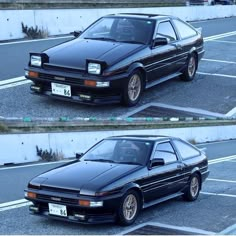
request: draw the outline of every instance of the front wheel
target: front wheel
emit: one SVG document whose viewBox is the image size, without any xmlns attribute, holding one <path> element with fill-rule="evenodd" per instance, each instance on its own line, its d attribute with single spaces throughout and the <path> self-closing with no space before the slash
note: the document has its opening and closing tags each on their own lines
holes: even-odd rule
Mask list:
<svg viewBox="0 0 236 236">
<path fill-rule="evenodd" d="M 182 76 L 181 74 L 181 79 L 185 80 L 186 81 L 190 81 L 194 79 L 198 65 L 197 57 L 196 54 L 192 53 L 189 57 L 187 61 L 187 66 L 184 70 Z"/>
<path fill-rule="evenodd" d="M 134 223 L 137 217 L 140 210 L 140 198 L 137 192 L 133 190 L 130 190 L 124 195 L 121 201 L 118 212 L 118 219 L 120 224 L 126 226 L 130 225 Z"/>
<path fill-rule="evenodd" d="M 188 187 L 185 193 L 184 194 L 184 198 L 189 201 L 193 201 L 197 199 L 201 188 L 201 183 L 200 178 L 198 174 L 193 174 L 190 180 L 189 186 Z"/>
<path fill-rule="evenodd" d="M 143 87 L 143 81 L 142 74 L 138 71 L 134 71 L 129 77 L 126 83 L 125 84 L 123 95 L 123 103 L 127 106 L 135 106 L 139 101 L 142 93 Z"/>
</svg>

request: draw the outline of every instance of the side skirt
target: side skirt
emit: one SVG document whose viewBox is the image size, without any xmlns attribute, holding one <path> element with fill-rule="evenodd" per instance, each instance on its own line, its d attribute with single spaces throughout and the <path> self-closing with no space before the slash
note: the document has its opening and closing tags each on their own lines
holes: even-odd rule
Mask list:
<svg viewBox="0 0 236 236">
<path fill-rule="evenodd" d="M 182 74 L 181 72 L 177 72 L 177 73 L 172 74 L 165 77 L 163 77 L 154 81 L 148 82 L 146 85 L 145 89 L 147 89 L 161 83 L 176 77 L 180 76 Z"/>
<path fill-rule="evenodd" d="M 177 192 L 177 193 L 169 195 L 165 197 L 154 200 L 147 203 L 144 203 L 143 205 L 143 209 L 144 209 L 157 204 L 171 199 L 181 196 L 185 193 L 182 192 Z"/>
</svg>

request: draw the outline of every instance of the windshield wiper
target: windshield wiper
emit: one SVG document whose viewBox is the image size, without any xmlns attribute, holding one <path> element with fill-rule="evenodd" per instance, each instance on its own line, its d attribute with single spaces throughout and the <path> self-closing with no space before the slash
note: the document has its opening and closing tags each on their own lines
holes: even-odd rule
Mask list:
<svg viewBox="0 0 236 236">
<path fill-rule="evenodd" d="M 115 163 L 115 161 L 106 159 L 86 159 L 83 161 L 91 161 L 100 162 L 104 162 Z"/>
<path fill-rule="evenodd" d="M 131 40 L 122 40 L 118 42 L 124 43 L 137 44 L 146 44 L 144 42 Z"/>
<path fill-rule="evenodd" d="M 110 41 L 116 42 L 116 40 L 112 38 L 102 37 L 95 37 L 93 38 L 83 38 L 86 39 L 97 40 Z"/>
<path fill-rule="evenodd" d="M 134 165 L 142 165 L 142 164 L 135 162 L 119 162 L 119 164 L 123 164 Z"/>
</svg>

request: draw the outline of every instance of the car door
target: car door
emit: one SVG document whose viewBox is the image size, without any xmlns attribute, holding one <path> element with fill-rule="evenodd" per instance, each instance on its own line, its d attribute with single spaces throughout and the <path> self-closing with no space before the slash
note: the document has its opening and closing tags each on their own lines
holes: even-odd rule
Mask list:
<svg viewBox="0 0 236 236">
<path fill-rule="evenodd" d="M 197 33 L 195 29 L 194 29 L 189 25 L 182 21 L 178 19 L 173 19 L 172 21 L 177 33 L 180 40 L 177 42 L 175 44 L 178 49 L 176 52 L 176 64 L 177 68 L 175 69 L 180 70 L 185 64 L 186 66 L 187 59 L 193 47 L 198 47 L 197 41 L 193 38 L 196 36 L 197 38 Z"/>
<path fill-rule="evenodd" d="M 146 200 L 148 201 L 168 195 L 177 192 L 181 189 L 182 185 L 181 180 L 182 182 L 183 175 L 182 177 L 183 171 L 183 166 L 176 153 L 170 141 L 166 141 L 157 144 L 152 155 L 151 159 L 158 158 L 163 158 L 165 163 L 164 165 L 151 167 L 149 169 L 148 181 L 146 181 L 145 187 L 144 191 Z"/>
<path fill-rule="evenodd" d="M 176 53 L 177 48 L 176 47 L 173 43 L 177 41 L 177 35 L 174 29 L 170 20 L 164 20 L 166 21 L 162 21 L 157 24 L 155 32 L 154 41 L 156 37 L 157 38 L 161 38 L 159 37 L 167 38 L 169 42 L 167 45 L 155 46 L 152 47 L 152 55 L 150 61 L 150 63 L 147 69 L 148 75 L 148 80 L 151 81 L 155 80 L 173 73 L 175 59 Z"/>
</svg>

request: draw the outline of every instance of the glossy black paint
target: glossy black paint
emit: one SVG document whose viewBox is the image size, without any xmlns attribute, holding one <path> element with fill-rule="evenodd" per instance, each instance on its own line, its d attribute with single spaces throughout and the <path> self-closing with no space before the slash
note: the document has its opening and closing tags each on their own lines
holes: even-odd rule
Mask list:
<svg viewBox="0 0 236 236">
<path fill-rule="evenodd" d="M 151 87 L 159 83 L 180 75 L 186 67 L 189 56 L 194 52 L 197 56 L 198 63 L 204 54 L 203 43 L 203 39 L 200 33 L 194 29 L 196 34 L 183 40 L 180 36 L 177 29 L 172 21 L 175 17 L 159 15 L 120 14 L 118 15 L 110 15 L 103 18 L 116 18 L 149 19 L 155 27 L 150 29 L 151 36 L 149 41 L 145 43 L 98 40 L 91 39 L 83 37 L 83 33 L 78 37 L 72 40 L 54 47 L 42 52 L 44 56 L 42 67 L 36 67 L 29 65 L 25 70 L 39 73 L 36 78 L 26 74 L 26 78 L 32 80 L 34 83 L 31 89 L 34 94 L 51 96 L 55 98 L 89 104 L 112 103 L 122 101 L 124 94 L 124 89 L 127 84 L 127 80 L 134 71 L 140 71 L 142 75 L 143 85 L 143 89 Z M 165 21 L 171 21 L 177 36 L 177 40 L 170 43 L 156 39 L 156 33 L 159 23 Z M 52 94 L 51 84 L 52 82 L 71 86 L 71 97 L 66 97 Z M 87 62 L 94 59 L 104 65 L 100 75 L 89 74 L 87 68 Z M 84 80 L 89 80 L 110 83 L 108 87 L 95 87 L 86 85 Z"/>
<path fill-rule="evenodd" d="M 203 152 L 188 144 L 199 154 L 184 160 L 180 155 L 178 150 L 172 140 L 180 140 L 176 138 L 161 136 L 135 136 L 125 136 L 111 137 L 104 140 L 133 141 L 148 142 L 152 145 L 143 165 L 137 164 L 113 163 L 98 161 L 88 161 L 81 159 L 54 169 L 38 176 L 29 181 L 28 188 L 24 191 L 37 194 L 36 198 L 26 196 L 27 199 L 33 202 L 33 207 L 37 207 L 38 211 L 32 211 L 33 214 L 55 218 L 62 220 L 87 224 L 92 223 L 112 222 L 116 220 L 116 216 L 122 196 L 129 190 L 133 189 L 139 193 L 141 200 L 141 207 L 145 208 L 152 205 L 180 195 L 184 193 L 188 187 L 191 176 L 197 173 L 200 178 L 202 184 L 209 174 L 207 158 Z M 164 160 L 162 156 L 154 161 L 154 155 L 157 146 L 164 142 L 169 142 L 173 147 L 178 160 L 165 164 Z M 48 203 L 55 203 L 67 206 L 68 217 L 61 217 L 49 214 Z M 103 201 L 103 206 L 97 207 L 85 207 L 79 205 L 79 200 Z M 76 217 L 76 214 L 84 217 L 83 219 Z M 94 146 L 97 147 L 103 140 Z M 93 146 L 88 152 L 92 150 Z"/>
</svg>

